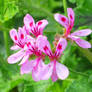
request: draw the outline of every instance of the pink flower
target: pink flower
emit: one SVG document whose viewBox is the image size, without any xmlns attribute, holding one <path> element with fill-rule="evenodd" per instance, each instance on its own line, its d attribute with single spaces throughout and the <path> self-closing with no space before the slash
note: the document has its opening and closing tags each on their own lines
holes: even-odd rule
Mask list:
<svg viewBox="0 0 92 92">
<path fill-rule="evenodd" d="M 68 18 L 66 16 L 59 14 L 58 13 L 54 15 L 55 20 L 61 24 L 61 25 L 65 27 L 64 37 L 67 38 L 69 38 L 76 42 L 80 47 L 85 48 L 91 48 L 91 44 L 87 41 L 81 39 L 80 37 L 82 36 L 86 36 L 92 33 L 92 31 L 89 29 L 80 30 L 70 34 L 71 29 L 72 30 L 74 23 L 74 10 L 73 12 L 72 8 L 67 8 Z"/>
<path fill-rule="evenodd" d="M 43 30 L 48 23 L 48 21 L 44 19 L 39 21 L 35 24 L 34 19 L 32 18 L 33 17 L 28 14 L 26 14 L 26 16 L 24 18 L 24 25 L 26 28 L 28 34 L 30 32 L 37 37 L 38 35 L 42 35 L 43 34 Z"/>
<path fill-rule="evenodd" d="M 66 40 L 62 38 L 60 39 L 56 47 L 56 50 L 54 54 L 53 54 L 51 50 L 50 45 L 46 37 L 45 36 L 41 36 L 41 34 L 37 39 L 37 45 L 39 50 L 43 52 L 47 55 L 48 55 L 51 61 L 49 65 L 48 63 L 46 66 L 45 65 L 41 73 L 42 77 L 41 76 L 41 80 L 47 80 L 50 76 L 53 82 L 54 81 L 55 81 L 59 78 L 63 80 L 68 77 L 69 73 L 69 71 L 66 66 L 65 66 L 62 64 L 58 63 L 58 61 L 57 61 L 64 50 L 66 48 L 67 44 Z"/>
<path fill-rule="evenodd" d="M 35 60 L 27 61 L 21 65 L 21 70 L 20 68 L 21 74 L 25 74 L 33 72 L 32 73 L 32 78 L 36 81 L 40 81 L 42 76 L 41 73 L 45 66 L 45 65 L 40 57 L 36 58 Z"/>
<path fill-rule="evenodd" d="M 42 60 L 43 57 L 44 59 L 44 55 L 42 55 L 41 51 L 37 49 L 39 48 L 36 46 L 36 38 L 34 38 L 29 35 L 27 35 L 25 29 L 24 31 L 24 26 L 23 28 L 19 28 L 18 30 L 18 34 L 17 31 L 14 29 L 13 28 L 10 32 L 10 35 L 12 39 L 13 40 L 15 45 L 10 48 L 13 50 L 19 50 L 18 52 L 8 57 L 8 63 L 13 64 L 19 62 L 22 58 L 22 61 L 18 64 L 21 65 L 21 70 L 20 68 L 21 74 L 27 73 L 31 73 L 32 71 L 32 76 L 35 81 L 37 81 L 41 80 L 41 76 L 40 75 L 41 69 L 42 71 L 45 65 Z M 29 57 L 31 58 L 32 56 L 30 55 L 36 56 L 36 59 L 34 60 L 29 61 Z"/>
<path fill-rule="evenodd" d="M 19 28 L 18 30 L 18 34 L 16 30 L 17 29 L 12 29 L 10 32 L 10 36 L 11 38 L 14 42 L 14 46 L 11 47 L 12 50 L 20 50 L 18 52 L 8 57 L 8 63 L 13 64 L 18 62 L 22 59 L 21 63 L 22 62 L 25 62 L 29 57 L 29 55 L 25 50 L 26 36 L 25 30 L 24 30 L 21 28 Z"/>
<path fill-rule="evenodd" d="M 29 61 L 28 60 L 24 63 L 22 63 L 21 68 L 21 74 L 30 73 L 32 72 L 32 76 L 35 81 L 37 81 L 41 80 L 41 72 L 45 66 L 45 65 L 42 60 L 44 56 L 44 54 L 43 56 L 40 50 L 39 51 L 37 46 L 36 43 L 37 43 L 36 39 L 32 38 L 31 36 L 27 36 L 27 47 L 28 51 L 32 53 L 32 55 L 36 56 L 36 59 Z M 31 56 L 30 57 L 31 59 Z"/>
<path fill-rule="evenodd" d="M 21 48 L 24 48 L 26 40 L 26 35 L 25 30 L 22 29 L 24 28 L 19 27 L 18 31 L 17 33 L 16 29 L 14 29 L 10 30 L 10 36 L 14 43 L 14 46 L 10 48 L 13 50 L 17 50 Z"/>
</svg>

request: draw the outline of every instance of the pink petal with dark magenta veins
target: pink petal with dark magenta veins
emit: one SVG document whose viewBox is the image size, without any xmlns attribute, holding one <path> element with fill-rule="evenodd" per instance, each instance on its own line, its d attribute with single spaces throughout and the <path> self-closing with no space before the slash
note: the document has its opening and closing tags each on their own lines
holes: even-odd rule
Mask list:
<svg viewBox="0 0 92 92">
<path fill-rule="evenodd" d="M 39 37 L 38 35 L 36 42 L 38 49 L 42 51 L 43 52 L 48 55 L 52 54 L 49 42 L 45 36 L 40 35 Z"/>
<path fill-rule="evenodd" d="M 19 64 L 20 65 L 21 65 L 27 61 L 29 57 L 29 55 L 24 55 L 24 56 L 22 60 Z"/>
<path fill-rule="evenodd" d="M 27 42 L 29 42 L 33 45 L 36 41 L 35 38 L 34 38 L 31 36 L 27 35 Z"/>
<path fill-rule="evenodd" d="M 59 79 L 63 80 L 67 78 L 69 74 L 69 72 L 68 68 L 64 65 L 57 62 L 56 63 L 56 72 Z"/>
<path fill-rule="evenodd" d="M 66 39 L 62 38 L 61 37 L 56 47 L 56 49 L 55 54 L 56 52 L 58 56 L 59 53 L 60 56 L 61 54 L 65 49 L 67 45 L 67 43 Z"/>
<path fill-rule="evenodd" d="M 41 60 L 37 59 L 35 60 L 36 64 L 33 69 L 32 72 L 32 78 L 36 81 L 40 81 L 42 76 L 42 71 L 44 67 L 44 64 L 42 60 L 40 59 Z M 37 63 L 38 63 L 38 64 L 37 65 Z"/>
<path fill-rule="evenodd" d="M 50 64 L 45 65 L 42 71 L 42 75 L 41 80 L 47 80 L 51 77 L 53 70 L 53 66 L 54 68 L 53 63 L 52 61 Z"/>
<path fill-rule="evenodd" d="M 16 29 L 12 29 L 11 31 L 10 29 L 10 35 L 11 39 L 15 42 L 13 43 L 18 43 L 18 35 Z"/>
<path fill-rule="evenodd" d="M 22 49 L 17 45 L 12 46 L 10 49 L 13 50 L 17 50 Z"/>
<path fill-rule="evenodd" d="M 32 30 L 34 26 L 35 28 L 35 23 L 33 17 L 31 15 L 27 14 L 26 15 L 24 18 L 24 22 L 25 26 L 27 29 L 27 30 L 31 31 L 31 28 Z"/>
<path fill-rule="evenodd" d="M 20 51 L 8 57 L 8 63 L 13 64 L 18 62 L 22 59 L 24 55 L 24 51 L 22 50 L 20 50 Z"/>
<path fill-rule="evenodd" d="M 88 29 L 85 29 L 81 30 L 71 33 L 71 36 L 86 36 L 92 33 L 92 30 Z"/>
<path fill-rule="evenodd" d="M 87 41 L 83 40 L 79 38 L 74 41 L 81 47 L 84 48 L 91 48 L 91 44 Z"/>
<path fill-rule="evenodd" d="M 72 8 L 67 8 L 67 11 L 70 24 L 71 25 L 73 26 L 74 24 L 74 18 L 75 20 L 74 16 L 75 18 L 74 10 L 73 12 Z"/>
<path fill-rule="evenodd" d="M 60 23 L 60 24 L 66 28 L 70 27 L 69 26 L 69 22 L 68 18 L 63 15 L 62 15 L 58 13 L 57 12 L 54 16 L 55 20 Z"/>
<path fill-rule="evenodd" d="M 30 35 L 29 30 L 27 30 L 25 25 L 22 27 L 23 29 L 26 33 L 26 35 Z"/>
<path fill-rule="evenodd" d="M 48 21 L 44 19 L 45 20 L 41 20 L 36 23 L 37 32 L 39 32 L 36 34 L 41 35 L 43 34 L 43 29 L 47 26 L 48 22 Z"/>
<path fill-rule="evenodd" d="M 52 81 L 54 82 L 58 80 L 58 77 L 56 71 L 56 62 L 55 64 L 56 60 L 55 62 L 53 60 L 54 65 L 53 63 L 53 71 L 51 77 Z"/>
<path fill-rule="evenodd" d="M 29 61 L 27 60 L 23 65 L 22 63 L 20 70 L 22 75 L 23 74 L 24 74 L 32 72 L 32 70 L 36 63 L 34 60 Z"/>
<path fill-rule="evenodd" d="M 51 78 L 53 82 L 54 82 L 58 80 L 58 75 L 57 77 L 56 71 L 53 71 Z"/>
<path fill-rule="evenodd" d="M 28 35 L 27 34 L 26 44 L 27 42 L 27 47 L 30 49 L 36 48 L 35 47 L 36 40 L 32 37 Z"/>
<path fill-rule="evenodd" d="M 19 27 L 18 32 L 19 39 L 22 45 L 23 44 L 24 44 L 26 40 L 26 32 L 23 28 Z"/>
</svg>

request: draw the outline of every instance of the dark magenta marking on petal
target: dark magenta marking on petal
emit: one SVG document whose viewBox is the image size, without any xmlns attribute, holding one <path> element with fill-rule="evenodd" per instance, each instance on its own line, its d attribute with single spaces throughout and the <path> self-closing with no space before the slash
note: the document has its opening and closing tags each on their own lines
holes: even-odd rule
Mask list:
<svg viewBox="0 0 92 92">
<path fill-rule="evenodd" d="M 70 18 L 73 19 L 72 15 L 70 15 Z"/>
<path fill-rule="evenodd" d="M 17 36 L 15 34 L 14 39 L 17 40 Z"/>
<path fill-rule="evenodd" d="M 57 48 L 60 50 L 62 49 L 62 45 L 59 44 Z"/>
<path fill-rule="evenodd" d="M 61 17 L 61 21 L 65 22 L 67 20 L 63 17 Z"/>
<path fill-rule="evenodd" d="M 38 26 L 42 24 L 42 21 L 40 21 L 39 23 L 38 21 Z"/>
<path fill-rule="evenodd" d="M 69 27 L 69 30 L 73 29 L 72 28 L 72 23 Z"/>
<path fill-rule="evenodd" d="M 21 35 L 21 39 L 24 39 L 24 35 L 22 33 Z"/>
<path fill-rule="evenodd" d="M 45 51 L 49 49 L 48 48 L 46 45 L 44 48 Z"/>
<path fill-rule="evenodd" d="M 33 22 L 32 22 L 29 24 L 31 28 L 33 26 Z"/>
<path fill-rule="evenodd" d="M 29 41 L 27 44 L 28 48 L 31 44 Z"/>
</svg>

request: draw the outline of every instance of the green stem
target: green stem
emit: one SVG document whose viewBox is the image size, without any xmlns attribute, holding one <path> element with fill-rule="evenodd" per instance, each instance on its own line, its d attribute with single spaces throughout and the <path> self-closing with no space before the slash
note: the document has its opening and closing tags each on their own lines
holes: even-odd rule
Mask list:
<svg viewBox="0 0 92 92">
<path fill-rule="evenodd" d="M 9 56 L 9 50 L 8 37 L 8 32 L 7 31 L 3 31 L 4 39 L 5 45 L 7 56 Z"/>
<path fill-rule="evenodd" d="M 66 0 L 63 0 L 63 5 L 65 14 L 67 17 L 67 4 Z"/>
<path fill-rule="evenodd" d="M 88 74 L 83 73 L 73 70 L 70 68 L 69 69 L 70 71 L 77 74 L 87 77 L 89 77 Z"/>
</svg>

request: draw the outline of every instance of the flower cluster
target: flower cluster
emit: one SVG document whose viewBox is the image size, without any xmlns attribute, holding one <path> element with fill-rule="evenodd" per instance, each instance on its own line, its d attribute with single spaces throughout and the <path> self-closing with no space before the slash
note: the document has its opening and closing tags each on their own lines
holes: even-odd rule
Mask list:
<svg viewBox="0 0 92 92">
<path fill-rule="evenodd" d="M 72 9 L 70 8 L 67 9 L 68 17 L 68 18 L 60 14 L 55 14 L 55 20 L 65 27 L 65 29 L 64 34 L 59 37 L 58 40 L 55 41 L 54 51 L 52 50 L 51 49 L 49 41 L 48 41 L 46 36 L 43 35 L 43 31 L 46 26 L 48 25 L 48 21 L 44 19 L 39 21 L 35 24 L 34 19 L 28 13 L 24 18 L 24 25 L 23 27 L 19 27 L 18 32 L 14 29 L 10 30 L 10 36 L 14 43 L 14 46 L 11 47 L 11 50 L 15 50 L 16 52 L 18 49 L 18 52 L 8 57 L 8 63 L 13 64 L 19 62 L 21 59 L 21 61 L 19 64 L 21 68 L 20 69 L 20 73 L 23 74 L 32 73 L 32 76 L 35 81 L 46 80 L 48 80 L 51 76 L 52 81 L 56 81 L 58 78 L 62 80 L 66 79 L 68 77 L 69 73 L 69 72 L 68 68 L 64 65 L 58 62 L 58 61 L 63 53 L 63 52 L 67 46 L 67 40 L 72 40 L 76 42 L 80 47 L 85 48 L 91 48 L 91 44 L 84 40 L 80 39 L 80 36 L 86 36 L 92 33 L 92 31 L 89 29 L 80 30 L 70 34 L 70 30 L 71 31 L 74 24 L 74 13 Z M 48 57 L 49 57 L 50 62 L 51 63 L 47 64 L 44 63 L 46 55 Z M 35 57 L 35 59 L 32 58 Z"/>
</svg>

